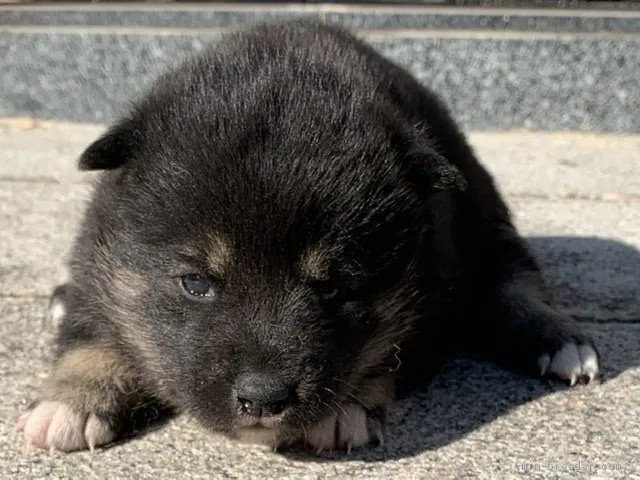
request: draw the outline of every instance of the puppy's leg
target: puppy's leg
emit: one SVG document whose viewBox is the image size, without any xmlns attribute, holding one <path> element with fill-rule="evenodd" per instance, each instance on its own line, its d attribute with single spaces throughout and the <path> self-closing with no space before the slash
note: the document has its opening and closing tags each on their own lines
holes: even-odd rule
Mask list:
<svg viewBox="0 0 640 480">
<path fill-rule="evenodd" d="M 118 434 L 123 420 L 129 417 L 133 409 L 142 399 L 135 374 L 106 335 L 99 335 L 99 324 L 86 317 L 78 290 L 71 284 L 65 284 L 55 290 L 50 303 L 49 318 L 59 330 L 57 337 L 59 352 L 53 373 L 44 384 L 38 399 L 17 422 L 17 429 L 23 432 L 27 444 L 41 448 L 66 452 L 96 447 L 111 442 Z"/>
<path fill-rule="evenodd" d="M 556 378 L 572 386 L 579 382 L 587 383 L 599 375 L 599 356 L 594 343 L 575 320 L 550 306 L 549 296 L 535 261 L 524 242 L 512 226 L 499 229 L 493 239 L 494 244 L 492 249 L 497 255 L 488 257 L 496 262 L 490 275 L 497 280 L 494 292 L 484 292 L 485 300 L 480 300 L 486 307 L 484 319 L 476 319 L 477 324 L 475 329 L 479 342 L 475 342 L 476 349 L 498 363 L 519 372 Z"/>
<path fill-rule="evenodd" d="M 423 120 L 430 126 L 440 152 L 461 170 L 468 182 L 467 189 L 458 199 L 458 242 L 465 254 L 465 264 L 470 268 L 472 280 L 470 288 L 479 308 L 469 312 L 469 322 L 464 336 L 468 336 L 468 348 L 489 356 L 499 363 L 523 372 L 556 376 L 572 384 L 581 379 L 589 379 L 598 375 L 599 369 L 598 355 L 592 342 L 573 319 L 551 308 L 536 262 L 511 222 L 509 209 L 500 195 L 492 177 L 477 159 L 471 147 L 443 103 L 431 93 L 423 90 L 410 76 L 395 70 L 408 96 L 397 96 L 398 101 L 407 113 Z"/>
</svg>

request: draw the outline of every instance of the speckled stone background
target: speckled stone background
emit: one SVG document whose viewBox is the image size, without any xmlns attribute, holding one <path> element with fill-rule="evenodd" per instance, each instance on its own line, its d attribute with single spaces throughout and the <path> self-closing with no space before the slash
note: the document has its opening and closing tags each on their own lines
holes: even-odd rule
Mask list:
<svg viewBox="0 0 640 480">
<path fill-rule="evenodd" d="M 621 32 L 639 33 L 640 23 L 636 17 L 609 11 L 570 13 L 555 10 L 521 12 L 516 10 L 487 13 L 479 9 L 421 9 L 397 7 L 358 8 L 330 7 L 323 9 L 303 6 L 287 8 L 265 5 L 254 8 L 239 7 L 235 10 L 227 10 L 199 8 L 193 6 L 159 10 L 127 7 L 120 9 L 35 9 L 7 9 L 0 12 L 0 24 L 7 26 L 117 26 L 140 27 L 195 28 L 227 27 L 247 24 L 254 21 L 286 18 L 316 14 L 331 22 L 354 28 L 430 28 L 532 31 L 595 32 Z"/>
<path fill-rule="evenodd" d="M 640 11 L 615 11 L 470 9 L 401 7 L 275 6 L 158 6 L 145 8 L 99 4 L 93 7 L 0 7 L 0 116 L 23 116 L 87 122 L 109 122 L 119 116 L 159 73 L 219 38 L 225 31 L 260 21 L 297 17 L 317 17 L 329 22 L 348 26 L 390 58 L 409 68 L 423 83 L 435 89 L 447 102 L 465 128 L 476 130 L 530 130 L 545 131 L 574 130 L 598 132 L 640 133 Z"/>
</svg>

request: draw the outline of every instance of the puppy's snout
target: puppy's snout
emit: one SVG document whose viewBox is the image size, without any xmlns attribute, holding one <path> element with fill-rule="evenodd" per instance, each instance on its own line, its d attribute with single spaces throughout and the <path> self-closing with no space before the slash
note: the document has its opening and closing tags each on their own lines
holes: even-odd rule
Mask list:
<svg viewBox="0 0 640 480">
<path fill-rule="evenodd" d="M 249 415 L 257 417 L 265 417 L 277 415 L 281 413 L 293 404 L 295 400 L 295 390 L 293 386 L 276 375 L 260 373 L 251 373 L 242 375 L 236 380 L 235 387 L 236 397 L 241 411 Z"/>
</svg>

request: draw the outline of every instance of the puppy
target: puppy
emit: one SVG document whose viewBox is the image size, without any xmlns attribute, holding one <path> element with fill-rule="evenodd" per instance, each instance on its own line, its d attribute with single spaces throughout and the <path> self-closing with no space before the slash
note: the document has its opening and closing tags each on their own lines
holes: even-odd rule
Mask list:
<svg viewBox="0 0 640 480">
<path fill-rule="evenodd" d="M 136 412 L 157 408 L 188 413 L 208 428 L 240 440 L 277 446 L 300 444 L 316 450 L 348 450 L 384 440 L 387 413 L 392 402 L 427 380 L 447 355 L 468 351 L 526 375 L 556 377 L 571 385 L 592 381 L 600 371 L 597 349 L 573 319 L 552 308 L 536 260 L 512 223 L 506 204 L 442 102 L 405 71 L 344 30 L 305 20 L 259 25 L 227 35 L 214 47 L 162 76 L 132 110 L 85 150 L 78 161 L 81 170 L 102 170 L 73 247 L 69 283 L 54 290 L 50 314 L 58 326 L 56 365 L 35 403 L 17 422 L 28 445 L 68 452 L 107 444 L 127 431 Z"/>
</svg>

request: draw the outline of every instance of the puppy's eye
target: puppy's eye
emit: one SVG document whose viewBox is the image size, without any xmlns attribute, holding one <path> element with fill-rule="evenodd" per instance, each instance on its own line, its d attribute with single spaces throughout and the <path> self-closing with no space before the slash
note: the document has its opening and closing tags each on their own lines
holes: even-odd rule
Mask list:
<svg viewBox="0 0 640 480">
<path fill-rule="evenodd" d="M 334 287 L 330 285 L 322 285 L 317 287 L 318 295 L 324 300 L 329 300 L 333 299 L 337 297 L 339 292 L 338 288 Z"/>
<path fill-rule="evenodd" d="M 211 297 L 215 296 L 214 286 L 211 280 L 204 276 L 197 274 L 189 274 L 181 277 L 181 286 L 188 294 L 199 297 Z"/>
</svg>

